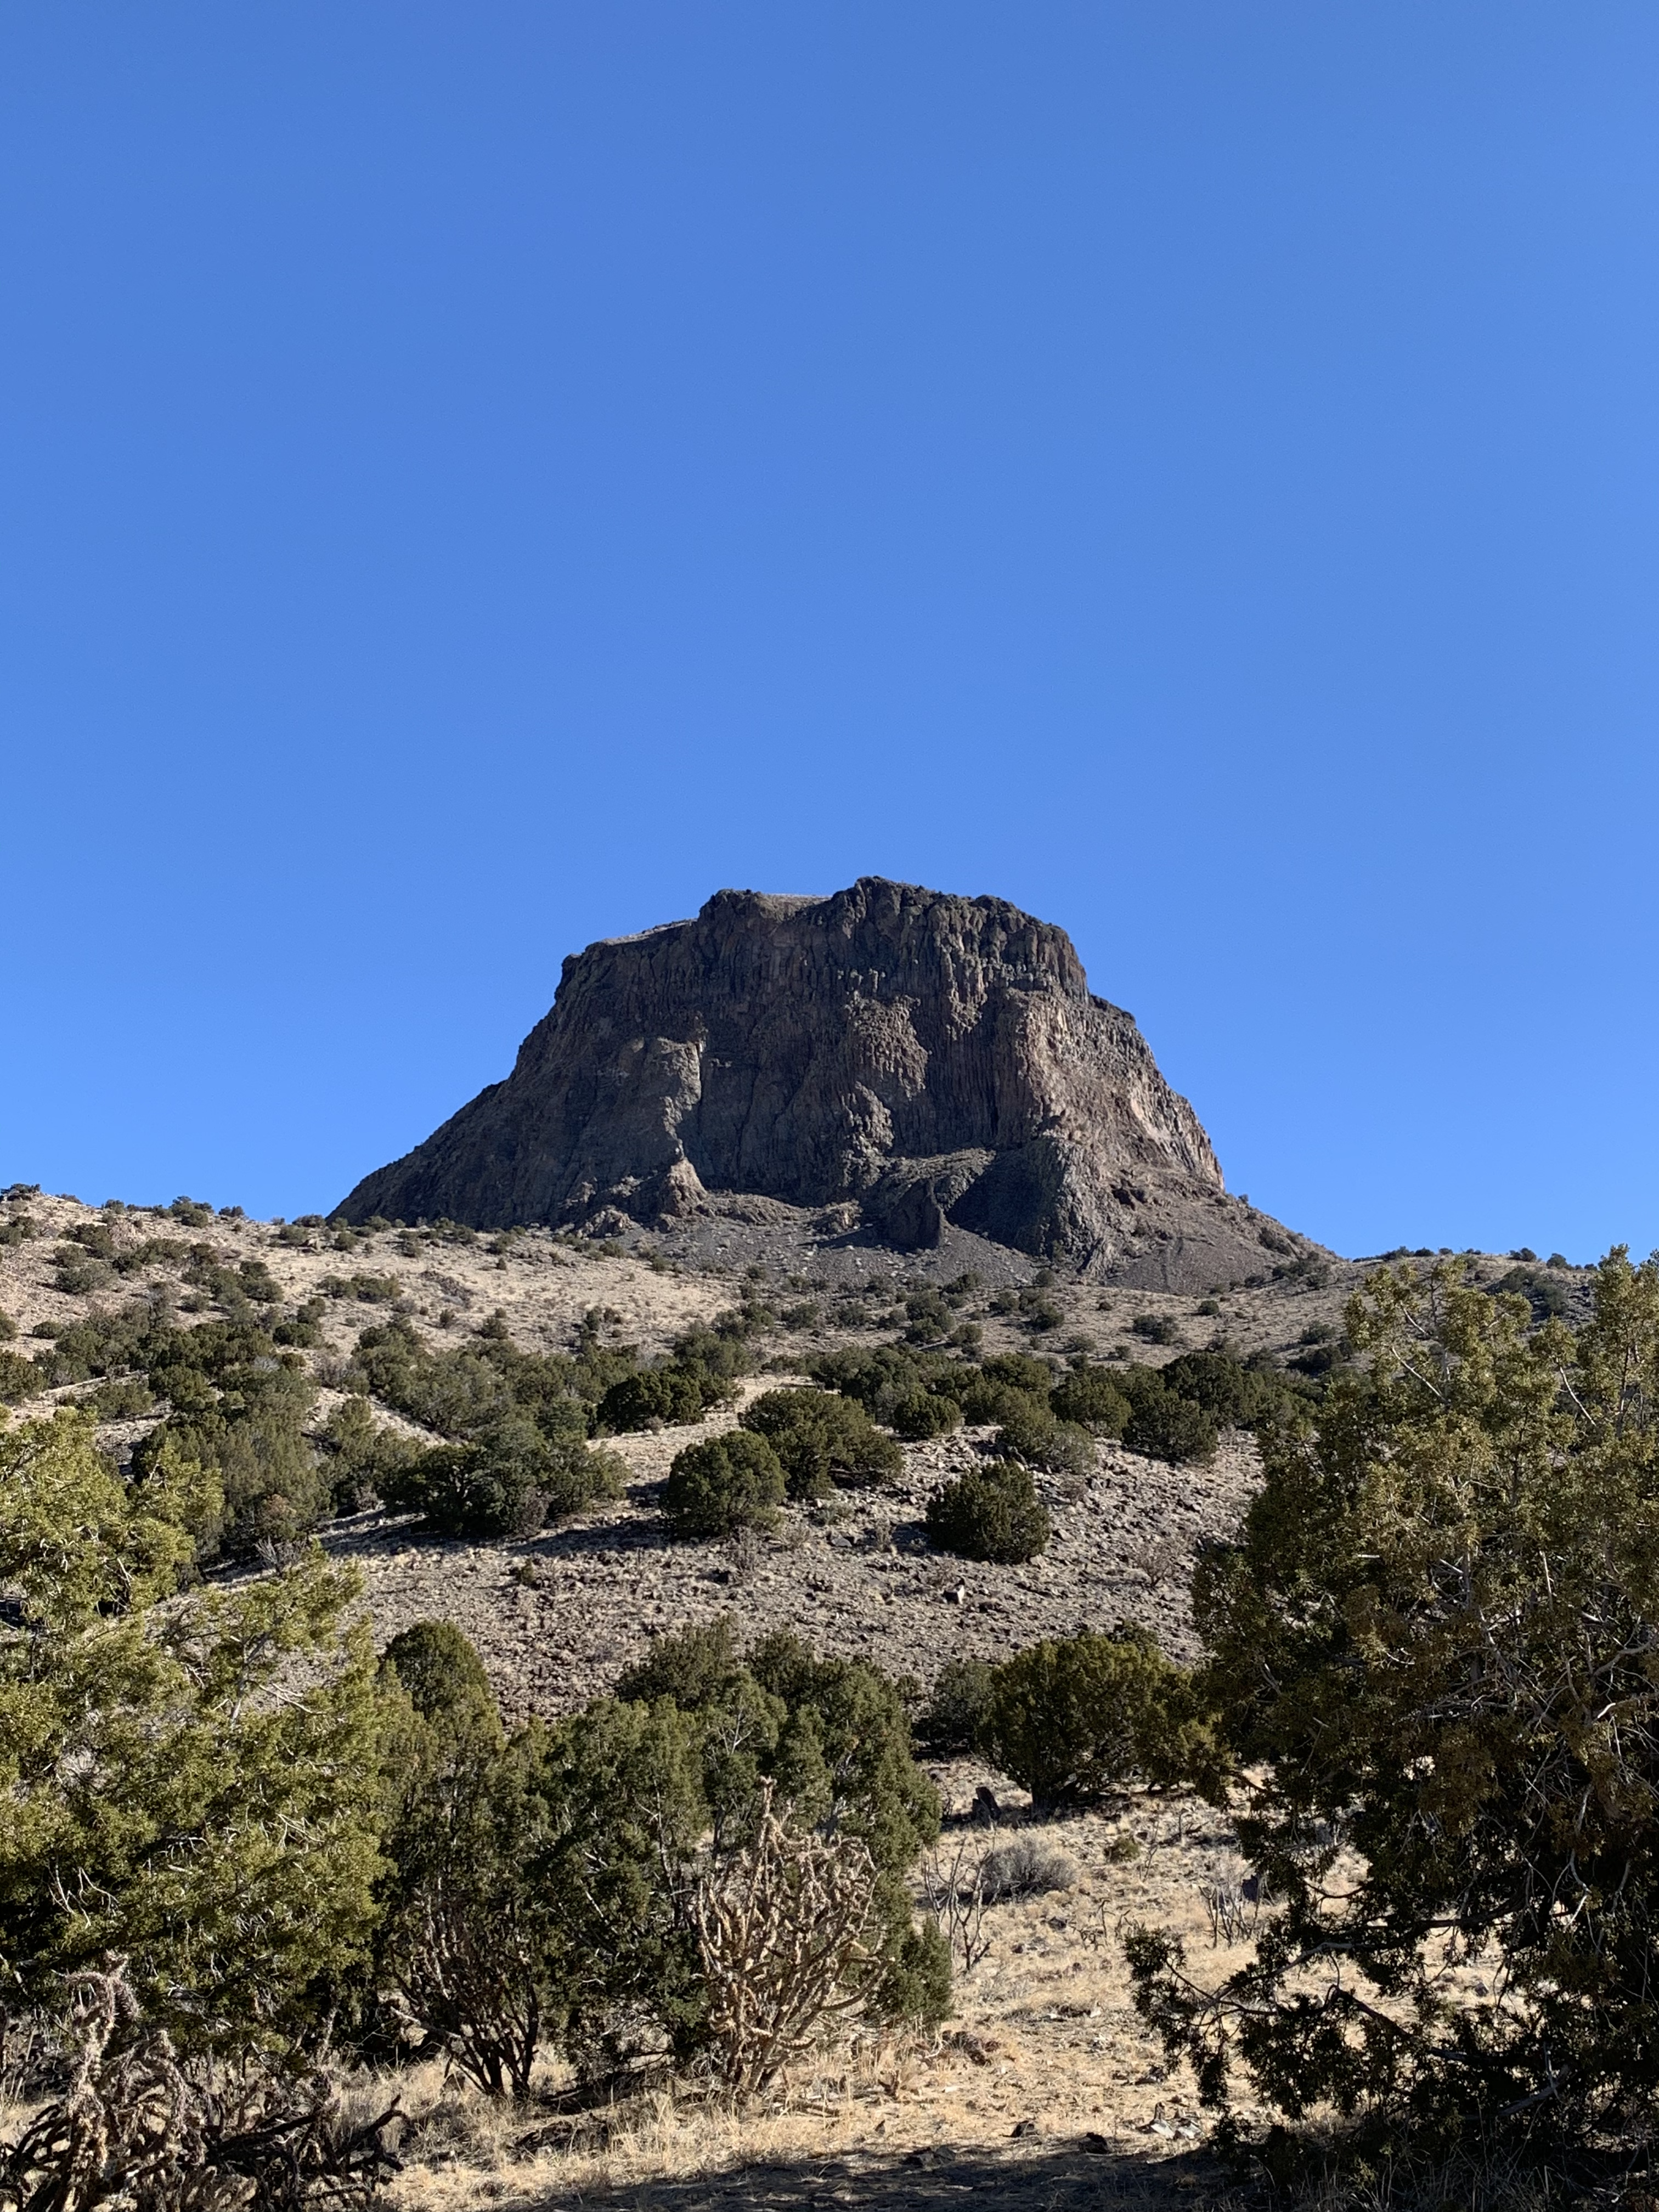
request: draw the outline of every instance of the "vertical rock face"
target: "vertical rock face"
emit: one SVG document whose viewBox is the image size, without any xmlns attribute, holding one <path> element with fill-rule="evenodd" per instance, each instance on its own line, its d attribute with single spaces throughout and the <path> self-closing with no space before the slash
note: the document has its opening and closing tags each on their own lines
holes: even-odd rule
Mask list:
<svg viewBox="0 0 1659 2212">
<path fill-rule="evenodd" d="M 1157 1245 L 1240 1242 L 1261 1255 L 1194 1111 L 1164 1080 L 1131 1016 L 1091 994 L 1066 933 L 994 897 L 963 898 L 867 878 L 825 899 L 722 890 L 694 919 L 594 945 L 566 961 L 553 1009 L 525 1041 L 511 1076 L 483 1091 L 411 1154 L 365 1178 L 337 1211 L 340 1218 L 454 1219 L 479 1227 L 581 1223 L 613 1208 L 647 1224 L 697 1211 L 714 1192 L 757 1193 L 802 1206 L 855 1200 L 870 1232 L 908 1249 L 938 1244 L 948 1223 L 1030 1253 L 1061 1256 L 1096 1272 L 1170 1280 L 1171 1267 L 1138 1267 Z M 1219 1248 L 1200 1270 L 1225 1279 Z"/>
</svg>

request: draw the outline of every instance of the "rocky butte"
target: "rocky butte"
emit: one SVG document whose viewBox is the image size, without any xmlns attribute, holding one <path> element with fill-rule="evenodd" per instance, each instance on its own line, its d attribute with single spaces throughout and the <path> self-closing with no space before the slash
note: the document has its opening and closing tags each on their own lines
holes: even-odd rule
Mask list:
<svg viewBox="0 0 1659 2212">
<path fill-rule="evenodd" d="M 692 919 L 596 944 L 565 961 L 553 1008 L 524 1041 L 510 1077 L 485 1089 L 411 1153 L 365 1177 L 337 1209 L 336 1218 L 452 1219 L 475 1226 L 672 1224 L 739 1193 L 827 1212 L 822 1233 L 917 1250 L 938 1248 L 956 1229 L 1115 1281 L 1198 1291 L 1260 1276 L 1312 1248 L 1225 1192 L 1220 1166 L 1194 1111 L 1163 1079 L 1132 1015 L 1093 994 L 1066 933 L 994 896 L 963 897 L 869 877 L 826 898 L 720 890 Z"/>
</svg>

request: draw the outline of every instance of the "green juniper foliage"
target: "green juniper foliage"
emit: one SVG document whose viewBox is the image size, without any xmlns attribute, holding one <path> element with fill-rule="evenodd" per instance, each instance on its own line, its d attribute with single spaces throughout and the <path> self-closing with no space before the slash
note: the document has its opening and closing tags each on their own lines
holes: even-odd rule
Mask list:
<svg viewBox="0 0 1659 2212">
<path fill-rule="evenodd" d="M 662 1508 L 673 1535 L 691 1540 L 731 1534 L 741 1528 L 768 1528 L 776 1524 L 778 1507 L 787 1495 L 785 1472 L 775 1450 L 765 1438 L 740 1428 L 686 1448 L 676 1455 L 662 1492 Z"/>
<path fill-rule="evenodd" d="M 902 1471 L 902 1454 L 892 1439 L 881 1434 L 857 1401 L 818 1389 L 789 1389 L 763 1393 L 743 1412 L 741 1427 L 767 1439 L 784 1468 L 787 1496 L 801 1501 L 826 1496 L 835 1484 L 857 1486 L 890 1480 Z"/>
<path fill-rule="evenodd" d="M 1577 1333 L 1518 1297 L 1466 1287 L 1459 1261 L 1381 1270 L 1347 1310 L 1347 1336 L 1364 1366 L 1334 1375 L 1322 1399 L 1263 1431 L 1264 1481 L 1237 1542 L 1209 1550 L 1194 1583 L 1195 1619 L 1211 1656 L 1206 1678 L 1249 1784 L 1238 1834 L 1274 1899 L 1253 1962 L 1210 1992 L 1187 1973 L 1178 1942 L 1145 1929 L 1128 1942 L 1141 2009 L 1196 2064 L 1206 2100 L 1224 2102 L 1236 2066 L 1292 2118 L 1322 2105 L 1430 2143 L 1465 2130 L 1542 2147 L 1625 2138 L 1648 2124 L 1659 2072 L 1659 1264 L 1633 1267 L 1621 1248 L 1596 1273 L 1592 1314 Z M 1448 1960 L 1474 1962 L 1492 1994 L 1472 2004 L 1453 2002 L 1443 1971 Z"/>
<path fill-rule="evenodd" d="M 429 2039 L 491 2095 L 523 2094 L 538 2048 L 556 2047 L 592 2078 L 655 2052 L 690 2062 L 707 2045 L 710 2002 L 688 1905 L 699 1872 L 741 1850 L 753 1834 L 769 1785 L 796 1826 L 859 1839 L 877 1866 L 877 1930 L 860 1993 L 877 2013 L 934 2023 L 949 2005 L 949 1961 L 933 1930 L 915 1926 L 903 1876 L 939 1826 L 938 1796 L 912 1760 L 903 1707 L 893 1686 L 863 1664 L 818 1661 L 791 1636 L 770 1637 L 745 1656 L 724 1620 L 665 1638 L 605 1697 L 555 1724 L 504 1733 L 477 1661 L 456 1630 L 430 1624 L 393 1639 L 382 1666 L 404 1700 L 390 1725 L 397 1775 L 374 1978 L 405 2031 Z"/>
<path fill-rule="evenodd" d="M 1030 1646 L 996 1668 L 977 1694 L 975 1744 L 1043 1808 L 1103 1802 L 1137 1781 L 1165 1787 L 1201 1780 L 1218 1788 L 1226 1770 L 1204 1701 L 1188 1671 L 1167 1660 L 1146 1630 L 1128 1625 L 1109 1635 L 1090 1633 Z"/>
<path fill-rule="evenodd" d="M 1052 1530 L 1049 1517 L 1027 1468 L 1017 1460 L 1000 1459 L 968 1472 L 933 1492 L 925 1512 L 928 1538 L 938 1548 L 965 1558 L 1000 1564 L 1020 1564 L 1037 1555 L 1047 1545 Z"/>
<path fill-rule="evenodd" d="M 947 1662 L 937 1676 L 932 1696 L 918 1725 L 918 1736 L 928 1750 L 941 1757 L 963 1754 L 976 1750 L 997 1668 L 990 1662 L 966 1658 Z"/>
<path fill-rule="evenodd" d="M 166 1459 L 124 1482 L 95 1450 L 86 1417 L 65 1411 L 0 1431 L 0 1583 L 16 1597 L 22 1623 L 0 1631 L 0 1974 L 6 2005 L 49 2003 L 65 1974 L 119 1951 L 148 2011 L 187 2047 L 231 2051 L 289 2040 L 316 2020 L 316 1984 L 360 1966 L 374 1918 L 370 1889 L 378 1869 L 379 1721 L 366 1629 L 346 1626 L 357 1584 L 313 1553 L 295 1569 L 228 1589 L 179 1591 L 196 1552 L 192 1530 L 218 1519 L 210 1474 L 197 1462 Z"/>
<path fill-rule="evenodd" d="M 545 1524 L 567 1517 L 600 1498 L 620 1495 L 626 1470 L 616 1455 L 567 1435 L 549 1435 L 523 1413 L 513 1412 L 495 1419 L 475 1442 L 434 1447 L 384 1477 L 386 1502 L 417 1511 L 434 1534 L 460 1537 L 533 1537 Z"/>
<path fill-rule="evenodd" d="M 801 1640 L 785 1631 L 764 1638 L 741 1662 L 724 1622 L 661 1640 L 647 1662 L 618 1682 L 619 1697 L 672 1703 L 698 1721 L 702 1785 L 720 1843 L 741 1843 L 754 1821 L 762 1783 L 770 1783 L 802 1826 L 862 1841 L 875 1863 L 880 1936 L 870 1972 L 870 1999 L 884 2015 L 933 2022 L 943 2016 L 949 2000 L 949 1959 L 931 1922 L 915 1924 L 904 1877 L 921 1850 L 938 1835 L 942 1809 L 935 1789 L 914 1762 L 904 1705 L 894 1685 L 866 1662 L 816 1659 Z"/>
</svg>

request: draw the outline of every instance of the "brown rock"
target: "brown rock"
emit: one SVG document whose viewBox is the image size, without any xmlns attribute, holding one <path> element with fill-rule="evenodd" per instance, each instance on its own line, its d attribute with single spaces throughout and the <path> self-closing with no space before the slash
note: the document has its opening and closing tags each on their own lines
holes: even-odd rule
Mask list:
<svg viewBox="0 0 1659 2212">
<path fill-rule="evenodd" d="M 952 896 L 873 878 L 824 899 L 722 890 L 694 919 L 596 945 L 567 960 L 553 1009 L 525 1041 L 510 1078 L 485 1090 L 411 1154 L 365 1178 L 337 1211 L 339 1218 L 453 1219 L 479 1227 L 594 1224 L 602 1214 L 655 1224 L 696 1214 L 711 1193 L 744 1193 L 803 1207 L 857 1204 L 866 1231 L 905 1250 L 937 1248 L 949 1224 L 1030 1254 L 1062 1257 L 1093 1273 L 1175 1288 L 1207 1288 L 1264 1268 L 1262 1218 L 1224 1195 L 1222 1171 L 1193 1109 L 1165 1084 L 1131 1015 L 1091 994 L 1068 936 L 997 898 Z M 1300 1246 L 1267 1223 L 1271 1250 Z"/>
</svg>

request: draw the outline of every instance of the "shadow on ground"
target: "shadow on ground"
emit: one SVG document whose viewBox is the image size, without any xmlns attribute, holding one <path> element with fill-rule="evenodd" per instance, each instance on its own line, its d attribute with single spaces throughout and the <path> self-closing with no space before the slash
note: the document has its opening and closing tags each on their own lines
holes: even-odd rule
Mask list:
<svg viewBox="0 0 1659 2212">
<path fill-rule="evenodd" d="M 704 2212 L 704 2207 L 744 2212 L 750 2208 L 847 2208 L 847 2212 L 938 2212 L 968 2202 L 1013 2212 L 1216 2212 L 1244 2205 L 1249 2194 L 1211 2158 L 1200 2154 L 1164 2159 L 1087 2148 L 1074 2142 L 1040 2147 L 1013 2143 L 1006 2150 L 928 2150 L 885 2157 L 861 2152 L 820 2160 L 753 2164 L 718 2172 L 553 2191 L 538 2201 L 546 2210 L 599 2203 L 636 2212 Z"/>
</svg>

